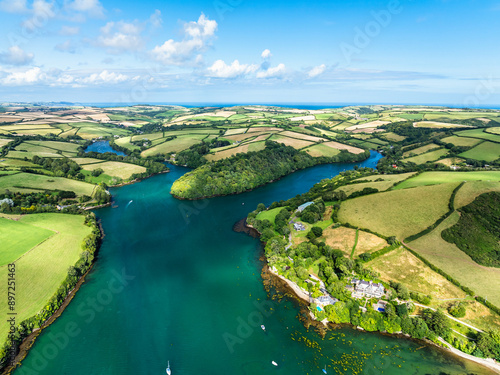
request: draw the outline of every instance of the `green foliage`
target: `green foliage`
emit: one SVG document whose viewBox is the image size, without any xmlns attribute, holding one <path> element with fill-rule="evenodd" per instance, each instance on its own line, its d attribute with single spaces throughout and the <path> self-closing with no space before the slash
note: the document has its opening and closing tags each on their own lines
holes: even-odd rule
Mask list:
<svg viewBox="0 0 500 375">
<path fill-rule="evenodd" d="M 321 237 L 323 234 L 323 229 L 320 227 L 314 226 L 311 228 L 311 232 L 313 232 L 314 236 L 317 237 Z"/>
<path fill-rule="evenodd" d="M 466 309 L 464 304 L 460 302 L 458 302 L 449 306 L 448 311 L 453 317 L 460 318 L 465 317 L 466 313 Z"/>
<path fill-rule="evenodd" d="M 463 251 L 470 256 L 473 260 L 482 265 L 489 266 L 500 267 L 500 244 L 498 240 L 500 236 L 500 193 L 496 192 L 492 192 L 481 195 L 468 205 L 463 207 L 459 210 L 461 214 L 459 221 L 453 226 L 443 231 L 442 234 L 443 239 L 454 244 Z"/>
<path fill-rule="evenodd" d="M 171 192 L 174 196 L 192 199 L 238 193 L 250 190 L 286 175 L 296 170 L 313 166 L 318 164 L 338 161 L 345 159 L 352 161 L 366 159 L 366 154 L 357 155 L 346 153 L 341 153 L 333 158 L 314 158 L 304 152 L 299 151 L 291 147 L 278 143 L 266 141 L 266 149 L 256 152 L 249 152 L 245 154 L 238 154 L 229 158 L 206 164 L 184 175 L 173 184 Z"/>
<path fill-rule="evenodd" d="M 92 171 L 91 173 L 93 177 L 97 177 L 101 175 L 105 171 L 101 168 L 97 168 L 93 170 Z"/>
<path fill-rule="evenodd" d="M 423 318 L 430 330 L 431 330 L 437 335 L 446 339 L 450 335 L 451 331 L 451 325 L 450 321 L 442 311 L 438 310 L 435 311 L 430 309 L 425 309 L 422 314 Z"/>
<path fill-rule="evenodd" d="M 327 319 L 332 322 L 337 324 L 344 323 L 350 323 L 350 310 L 345 302 L 339 301 L 333 305 L 329 305 L 325 306 L 325 311 Z"/>
</svg>

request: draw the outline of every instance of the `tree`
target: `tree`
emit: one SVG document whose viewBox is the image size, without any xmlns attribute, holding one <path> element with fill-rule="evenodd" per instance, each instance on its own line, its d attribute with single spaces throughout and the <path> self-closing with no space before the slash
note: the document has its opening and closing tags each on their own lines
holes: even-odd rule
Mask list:
<svg viewBox="0 0 500 375">
<path fill-rule="evenodd" d="M 466 309 L 464 304 L 460 302 L 453 304 L 448 308 L 448 312 L 454 317 L 459 318 L 464 317 L 466 314 Z"/>
<path fill-rule="evenodd" d="M 92 171 L 92 175 L 93 177 L 97 177 L 101 175 L 105 171 L 101 168 L 97 168 Z"/>
<path fill-rule="evenodd" d="M 312 232 L 314 233 L 315 237 L 321 237 L 323 235 L 323 231 L 321 227 L 313 226 L 311 229 Z"/>
</svg>

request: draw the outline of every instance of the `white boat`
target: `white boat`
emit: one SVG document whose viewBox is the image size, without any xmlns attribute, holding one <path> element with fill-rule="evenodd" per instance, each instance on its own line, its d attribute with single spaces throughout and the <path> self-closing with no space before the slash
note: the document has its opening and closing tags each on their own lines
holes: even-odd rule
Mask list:
<svg viewBox="0 0 500 375">
<path fill-rule="evenodd" d="M 166 370 L 166 374 L 171 375 L 171 373 L 172 373 L 170 368 L 169 361 L 168 362 L 168 366 Z"/>
<path fill-rule="evenodd" d="M 322 369 L 322 370 L 324 374 L 327 374 L 326 368 L 326 364 L 324 369 Z"/>
<path fill-rule="evenodd" d="M 261 329 L 265 331 L 266 329 L 267 328 L 263 325 L 261 325 Z"/>
<path fill-rule="evenodd" d="M 272 361 L 272 363 L 274 366 L 278 366 L 278 364 L 274 361 Z"/>
</svg>

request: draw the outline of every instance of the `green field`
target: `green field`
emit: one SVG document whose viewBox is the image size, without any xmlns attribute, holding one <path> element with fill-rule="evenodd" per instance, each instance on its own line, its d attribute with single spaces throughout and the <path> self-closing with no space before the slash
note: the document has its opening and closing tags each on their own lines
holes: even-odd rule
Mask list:
<svg viewBox="0 0 500 375">
<path fill-rule="evenodd" d="M 448 154 L 448 150 L 444 148 L 442 148 L 432 151 L 416 156 L 401 160 L 404 162 L 412 162 L 416 164 L 423 164 L 429 162 L 435 161 Z"/>
<path fill-rule="evenodd" d="M 17 174 L 0 177 L 0 193 L 3 193 L 7 189 L 11 191 L 28 192 L 34 192 L 48 190 L 62 190 L 73 191 L 78 195 L 85 195 L 92 196 L 95 186 L 91 184 L 79 181 L 64 178 L 24 173 L 19 173 Z"/>
<path fill-rule="evenodd" d="M 95 169 L 99 168 L 103 169 L 104 173 L 112 177 L 117 177 L 121 179 L 126 180 L 130 178 L 134 174 L 145 173 L 147 168 L 140 166 L 126 163 L 109 161 L 101 162 L 95 164 L 90 164 L 80 165 L 85 170 L 91 171 Z"/>
<path fill-rule="evenodd" d="M 450 143 L 456 146 L 471 147 L 472 147 L 478 144 L 481 140 L 474 138 L 470 138 L 455 136 L 450 136 L 452 137 L 448 137 L 441 139 L 443 142 Z"/>
<path fill-rule="evenodd" d="M 386 236 L 395 236 L 401 240 L 411 235 L 421 232 L 435 222 L 448 211 L 448 203 L 453 190 L 457 187 L 458 183 L 452 183 L 432 186 L 424 186 L 412 189 L 389 191 L 360 197 L 342 202 L 338 215 L 339 222 L 348 223 L 356 227 L 369 229 Z"/>
<path fill-rule="evenodd" d="M 67 275 L 68 267 L 75 264 L 79 258 L 82 251 L 81 244 L 85 236 L 91 233 L 91 228 L 83 225 L 84 217 L 79 215 L 52 214 L 35 214 L 16 217 L 20 220 L 12 223 L 21 225 L 17 232 L 12 232 L 13 236 L 22 232 L 26 234 L 32 230 L 41 233 L 56 233 L 37 246 L 33 238 L 30 243 L 18 243 L 18 252 L 34 247 L 23 256 L 16 260 L 16 304 L 17 320 L 21 321 L 34 315 L 42 309 L 55 292 Z M 0 329 L 0 341 L 5 341 L 8 328 L 7 324 L 1 324 Z M 8 267 L 4 265 L 0 269 L 0 276 L 1 280 L 7 280 Z M 0 284 L 0 292 L 3 296 L 7 296 L 7 282 Z M 7 316 L 7 304 L 3 302 L 0 306 L 0 314 Z M 11 244 L 17 239 L 10 239 Z M 41 236 L 36 240 L 41 240 Z"/>
<path fill-rule="evenodd" d="M 33 226 L 20 221 L 16 221 L 0 217 L 0 242 L 2 245 L 2 250 L 0 253 L 0 267 L 12 262 L 19 258 L 22 255 L 54 234 L 54 232 L 46 229 Z"/>
<path fill-rule="evenodd" d="M 283 209 L 282 207 L 278 207 L 270 210 L 266 210 L 259 213 L 256 218 L 257 219 L 262 221 L 267 219 L 268 220 L 272 223 L 274 224 L 274 221 L 277 214 Z"/>
<path fill-rule="evenodd" d="M 485 267 L 481 266 L 476 263 L 466 254 L 454 245 L 449 243 L 442 239 L 441 232 L 445 229 L 452 226 L 458 222 L 459 214 L 455 212 L 430 233 L 416 240 L 409 243 L 409 246 L 416 251 L 427 260 L 457 280 L 462 284 L 470 288 L 479 295 L 487 299 L 496 306 L 500 308 L 500 293 L 498 293 L 498 285 L 500 285 L 500 268 Z"/>
<path fill-rule="evenodd" d="M 13 140 L 11 139 L 0 139 L 0 147 L 2 147 L 7 144 L 11 142 Z"/>
<path fill-rule="evenodd" d="M 49 148 L 51 149 L 65 151 L 69 153 L 77 153 L 79 145 L 74 143 L 65 142 L 45 141 L 30 141 L 24 143 Z"/>
<path fill-rule="evenodd" d="M 464 158 L 479 160 L 490 162 L 500 158 L 500 144 L 491 142 L 483 142 L 477 146 L 459 155 Z"/>
<path fill-rule="evenodd" d="M 176 153 L 184 150 L 195 144 L 200 143 L 202 139 L 206 138 L 208 136 L 205 134 L 194 134 L 190 135 L 179 135 L 176 139 L 166 142 L 160 144 L 146 150 L 141 153 L 142 156 L 152 156 L 158 154 Z"/>
<path fill-rule="evenodd" d="M 478 138 L 481 139 L 500 143 L 500 135 L 493 134 L 485 132 L 484 129 L 470 129 L 472 130 L 467 130 L 456 132 L 455 134 L 462 137 Z"/>
<path fill-rule="evenodd" d="M 403 152 L 403 158 L 407 158 L 423 154 L 432 150 L 439 149 L 437 148 L 441 147 L 433 143 L 432 143 L 407 151 Z"/>
<path fill-rule="evenodd" d="M 492 127 L 494 128 L 489 128 L 485 130 L 486 132 L 494 134 L 500 135 L 500 127 Z"/>
<path fill-rule="evenodd" d="M 378 189 L 379 192 L 385 191 L 391 188 L 395 184 L 408 178 L 414 174 L 414 172 L 409 173 L 390 175 L 376 175 L 365 177 L 355 180 L 357 183 L 354 183 L 340 187 L 336 190 L 341 190 L 345 192 L 348 196 L 354 192 L 360 191 L 368 187 Z M 358 181 L 368 181 L 366 182 L 357 182 Z"/>
<path fill-rule="evenodd" d="M 472 172 L 424 172 L 401 183 L 395 186 L 394 190 L 417 187 L 427 185 L 431 185 L 447 183 L 456 183 L 464 181 L 500 181 L 500 171 L 474 171 Z"/>
<path fill-rule="evenodd" d="M 307 152 L 310 155 L 314 157 L 319 157 L 323 156 L 328 157 L 332 157 L 338 155 L 340 152 L 340 150 L 327 146 L 323 144 L 318 144 L 313 146 L 305 148 L 303 151 Z"/>
</svg>

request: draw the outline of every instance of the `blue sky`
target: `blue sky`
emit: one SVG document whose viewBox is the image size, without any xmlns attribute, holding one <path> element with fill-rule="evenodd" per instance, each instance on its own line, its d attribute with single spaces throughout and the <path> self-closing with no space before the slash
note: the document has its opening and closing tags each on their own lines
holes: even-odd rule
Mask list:
<svg viewBox="0 0 500 375">
<path fill-rule="evenodd" d="M 0 0 L 0 101 L 152 102 L 293 103 L 404 103 L 449 104 L 459 106 L 488 106 L 500 104 L 500 21 L 500 0 L 414 0 L 294 1 L 232 0 L 150 1 L 100 0 Z"/>
</svg>

